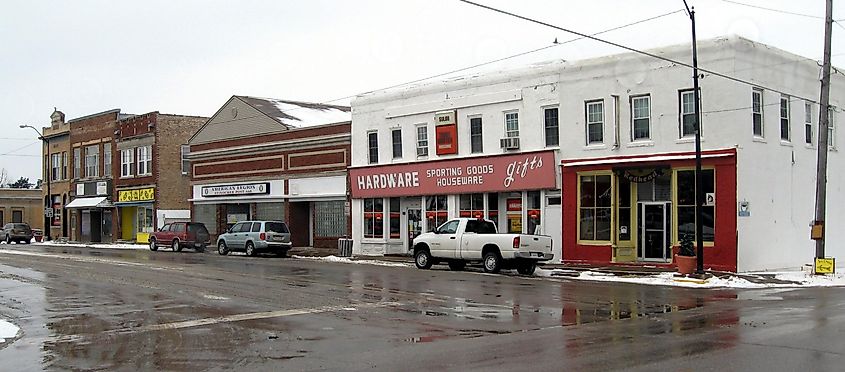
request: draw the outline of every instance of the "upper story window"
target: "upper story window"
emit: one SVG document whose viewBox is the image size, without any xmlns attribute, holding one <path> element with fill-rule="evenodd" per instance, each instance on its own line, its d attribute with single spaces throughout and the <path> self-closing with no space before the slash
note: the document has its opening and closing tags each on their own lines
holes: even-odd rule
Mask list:
<svg viewBox="0 0 845 372">
<path fill-rule="evenodd" d="M 55 181 L 60 179 L 60 170 L 62 165 L 61 162 L 61 153 L 55 153 L 50 155 L 51 161 L 51 180 Z"/>
<path fill-rule="evenodd" d="M 85 177 L 98 177 L 99 175 L 98 169 L 99 149 L 99 145 L 85 146 Z"/>
<path fill-rule="evenodd" d="M 139 176 L 150 175 L 152 172 L 152 153 L 151 146 L 142 146 L 137 148 L 137 175 Z"/>
<path fill-rule="evenodd" d="M 111 143 L 103 143 L 103 175 L 106 177 L 112 177 L 112 160 Z"/>
<path fill-rule="evenodd" d="M 416 139 L 417 137 L 416 144 L 417 142 L 416 151 L 418 157 L 424 157 L 428 156 L 428 144 L 427 127 L 424 123 L 416 127 Z"/>
<path fill-rule="evenodd" d="M 684 90 L 679 92 L 680 100 L 680 125 L 679 132 L 681 138 L 695 135 L 695 121 L 696 117 L 695 106 L 695 95 L 693 90 Z"/>
<path fill-rule="evenodd" d="M 518 112 L 508 112 L 504 114 L 505 122 L 505 127 L 506 137 L 519 137 L 519 121 Z"/>
<path fill-rule="evenodd" d="M 65 180 L 68 179 L 68 153 L 66 152 L 62 152 L 62 157 L 61 164 L 62 162 L 61 175 L 61 179 Z"/>
<path fill-rule="evenodd" d="M 132 177 L 134 173 L 133 174 L 134 164 L 134 148 L 126 149 L 121 151 L 121 177 Z"/>
<path fill-rule="evenodd" d="M 73 161 L 74 165 L 73 170 L 73 176 L 76 180 L 82 177 L 81 170 L 81 150 L 78 146 L 73 149 Z"/>
<path fill-rule="evenodd" d="M 391 131 L 392 143 L 392 155 L 394 159 L 402 159 L 402 140 L 401 129 L 394 129 Z"/>
<path fill-rule="evenodd" d="M 469 119 L 470 123 L 470 135 L 471 153 L 479 153 L 483 152 L 483 138 L 482 117 L 473 117 Z"/>
<path fill-rule="evenodd" d="M 805 143 L 811 146 L 813 137 L 812 116 L 812 104 L 809 102 L 805 102 L 804 105 L 805 112 L 804 119 L 805 117 L 804 123 Z"/>
<path fill-rule="evenodd" d="M 550 107 L 544 109 L 544 123 L 545 145 L 548 147 L 559 146 L 559 124 L 558 107 Z"/>
<path fill-rule="evenodd" d="M 188 145 L 181 145 L 180 147 L 181 161 L 181 171 L 182 175 L 188 175 L 188 172 L 190 167 L 190 163 L 188 159 L 188 156 L 190 152 L 190 146 Z"/>
<path fill-rule="evenodd" d="M 763 93 L 762 89 L 754 88 L 752 92 L 752 112 L 753 132 L 753 136 L 764 137 L 763 110 Z"/>
<path fill-rule="evenodd" d="M 596 101 L 589 101 L 585 103 L 586 119 L 586 139 L 587 145 L 604 143 L 603 142 L 604 110 L 603 109 L 603 100 Z"/>
<path fill-rule="evenodd" d="M 828 116 L 828 143 L 829 149 L 835 149 L 835 133 L 836 135 L 835 126 L 835 119 L 834 121 L 835 113 L 835 108 L 829 105 Z"/>
<path fill-rule="evenodd" d="M 780 101 L 780 136 L 781 140 L 790 141 L 790 124 L 789 120 L 790 112 L 790 105 L 788 96 L 781 96 Z"/>
<path fill-rule="evenodd" d="M 376 164 L 378 161 L 378 135 L 376 131 L 368 133 L 368 160 L 369 164 Z"/>
<path fill-rule="evenodd" d="M 636 141 L 637 140 L 650 139 L 650 95 L 631 97 L 632 131 L 632 140 Z"/>
</svg>

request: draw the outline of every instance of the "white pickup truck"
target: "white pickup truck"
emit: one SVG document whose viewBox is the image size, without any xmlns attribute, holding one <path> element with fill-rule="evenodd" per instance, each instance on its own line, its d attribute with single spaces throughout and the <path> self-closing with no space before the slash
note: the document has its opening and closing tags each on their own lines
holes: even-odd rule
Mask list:
<svg viewBox="0 0 845 372">
<path fill-rule="evenodd" d="M 468 218 L 458 218 L 447 221 L 432 232 L 421 234 L 413 240 L 415 265 L 421 269 L 429 269 L 434 263 L 447 262 L 451 270 L 462 270 L 468 261 L 481 261 L 485 272 L 496 273 L 501 269 L 515 267 L 520 274 L 532 275 L 538 262 L 553 259 L 552 246 L 552 238 L 544 235 L 502 234 L 497 233 L 495 224 L 488 220 Z"/>
</svg>

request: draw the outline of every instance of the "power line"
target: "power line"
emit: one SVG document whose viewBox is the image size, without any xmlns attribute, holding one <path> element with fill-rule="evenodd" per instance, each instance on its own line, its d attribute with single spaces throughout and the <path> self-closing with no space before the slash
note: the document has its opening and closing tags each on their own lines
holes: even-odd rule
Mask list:
<svg viewBox="0 0 845 372">
<path fill-rule="evenodd" d="M 586 38 L 650 57 L 686 67 L 693 68 L 690 64 L 664 57 L 617 43 L 599 38 L 576 31 L 557 26 L 541 21 L 485 5 L 466 0 L 459 0 L 459 1 L 482 8 L 534 23 L 577 35 Z M 782 94 L 791 96 L 791 94 L 769 87 L 760 84 L 756 84 L 748 81 L 711 70 L 706 69 L 699 66 L 698 70 L 712 75 L 721 77 L 725 79 Z M 813 99 L 802 97 L 794 96 L 817 104 L 820 103 Z"/>
<path fill-rule="evenodd" d="M 13 154 L 13 153 L 28 147 L 38 143 L 41 143 L 41 141 L 36 141 L 21 147 L 17 148 L 6 153 L 0 154 L 0 156 L 5 156 Z"/>
<path fill-rule="evenodd" d="M 359 95 L 371 93 L 377 91 L 387 90 L 428 80 L 464 71 L 491 64 L 540 51 L 554 47 L 585 39 L 585 37 L 579 37 L 561 42 L 557 42 L 550 45 L 501 58 L 454 70 L 410 81 L 347 96 L 322 102 L 324 104 L 343 100 L 355 97 Z M 647 22 L 671 15 L 683 11 L 683 9 L 673 11 L 623 25 L 604 30 L 591 35 L 598 35 L 625 28 Z M 299 109 L 302 107 L 297 107 L 282 111 L 285 112 Z"/>
<path fill-rule="evenodd" d="M 720 0 L 727 3 L 729 3 L 749 7 L 759 9 L 780 13 L 798 16 L 817 19 L 824 19 L 824 16 L 819 16 L 807 14 L 793 12 L 779 9 L 765 7 L 731 0 Z"/>
</svg>

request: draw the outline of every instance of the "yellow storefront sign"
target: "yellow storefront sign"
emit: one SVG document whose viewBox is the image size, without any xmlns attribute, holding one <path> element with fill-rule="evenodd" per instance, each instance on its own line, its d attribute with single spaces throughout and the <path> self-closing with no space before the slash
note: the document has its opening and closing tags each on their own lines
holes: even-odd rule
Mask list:
<svg viewBox="0 0 845 372">
<path fill-rule="evenodd" d="M 149 201 L 153 201 L 155 197 L 155 188 L 151 187 L 151 188 L 136 189 L 119 191 L 118 194 L 118 202 L 128 202 Z"/>
</svg>

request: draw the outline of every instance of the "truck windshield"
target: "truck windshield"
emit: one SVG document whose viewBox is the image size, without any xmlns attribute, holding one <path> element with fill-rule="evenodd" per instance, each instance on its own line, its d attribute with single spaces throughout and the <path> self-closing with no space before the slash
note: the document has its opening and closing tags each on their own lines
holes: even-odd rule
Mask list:
<svg viewBox="0 0 845 372">
<path fill-rule="evenodd" d="M 496 232 L 495 226 L 492 222 L 483 220 L 469 220 L 466 227 L 465 231 L 479 234 L 495 234 Z"/>
</svg>

